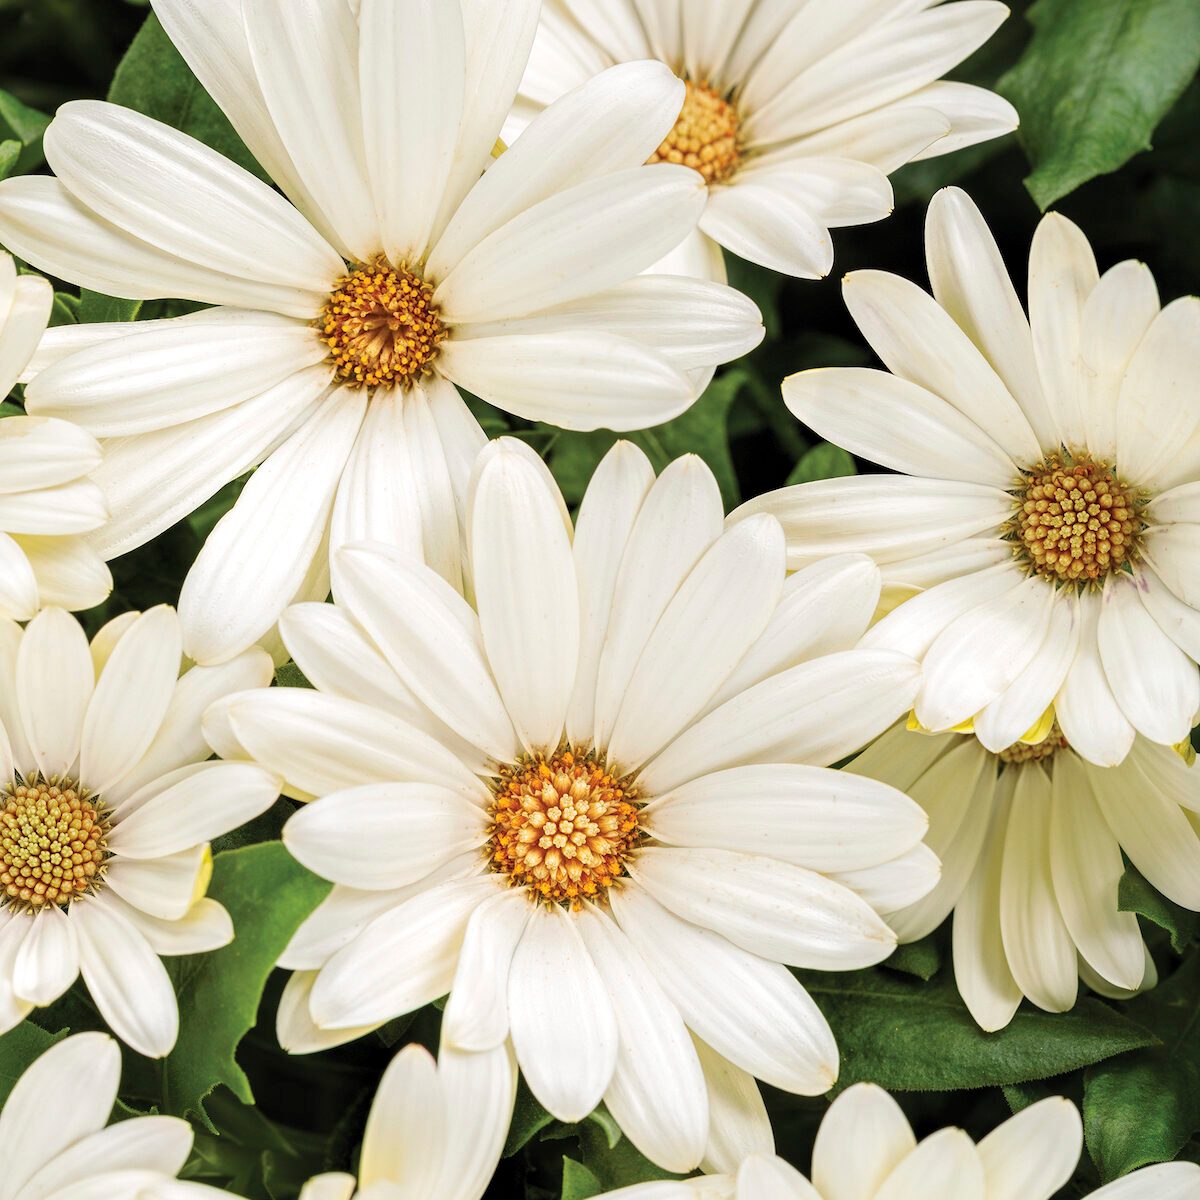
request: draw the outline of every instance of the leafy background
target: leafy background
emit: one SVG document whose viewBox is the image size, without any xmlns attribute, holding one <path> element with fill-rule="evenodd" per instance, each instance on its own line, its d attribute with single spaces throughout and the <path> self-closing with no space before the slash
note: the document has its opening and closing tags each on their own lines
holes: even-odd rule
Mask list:
<svg viewBox="0 0 1200 1200">
<path fill-rule="evenodd" d="M 961 183 L 980 201 L 1017 281 L 1025 277 L 1029 241 L 1042 210 L 1053 206 L 1084 226 L 1104 267 L 1133 256 L 1151 265 L 1166 300 L 1196 289 L 1200 274 L 1200 82 L 1200 3 L 1186 0 L 1017 0 L 1010 22 L 957 76 L 1001 90 L 1022 113 L 1021 135 L 902 170 L 895 178 L 897 211 L 882 225 L 838 231 L 835 277 L 821 283 L 786 281 L 732 262 L 733 281 L 761 303 L 769 334 L 760 350 L 724 371 L 689 415 L 635 437 L 659 467 L 683 452 L 700 453 L 718 475 L 728 506 L 784 483 L 876 469 L 813 437 L 786 414 L 778 381 L 801 368 L 871 361 L 841 303 L 837 278 L 856 267 L 883 268 L 923 282 L 922 229 L 926 201 L 943 184 Z M 1063 1197 L 1074 1197 L 1139 1166 L 1181 1155 L 1200 1162 L 1200 918 L 1169 904 L 1131 870 L 1122 884 L 1121 904 L 1141 916 L 1164 982 L 1153 992 L 1125 1005 L 1085 997 L 1071 1014 L 1050 1017 L 1026 1004 L 1006 1032 L 988 1036 L 977 1031 L 953 988 L 944 929 L 869 972 L 804 977 L 834 1027 L 844 1055 L 841 1087 L 869 1078 L 895 1091 L 920 1133 L 958 1123 L 979 1137 L 1015 1110 L 1049 1093 L 1074 1097 L 1085 1114 L 1088 1153 Z M 274 1044 L 273 1014 L 283 981 L 271 964 L 327 887 L 290 860 L 276 838 L 291 805 L 282 800 L 269 815 L 217 845 L 212 892 L 234 915 L 238 941 L 214 955 L 171 961 L 183 1016 L 180 1044 L 164 1063 L 127 1053 L 119 1117 L 151 1110 L 188 1116 L 198 1129 L 190 1176 L 260 1200 L 292 1198 L 312 1172 L 351 1166 L 377 1079 L 399 1042 L 436 1043 L 440 1016 L 436 1006 L 349 1047 L 319 1056 L 289 1058 Z M 258 167 L 171 47 L 142 0 L 0 0 L 0 176 L 45 170 L 39 142 L 50 113 L 69 98 L 105 96 L 174 124 L 256 171 Z M 522 1090 L 507 1152 L 488 1196 L 533 1200 L 582 1200 L 608 1188 L 662 1175 L 632 1149 L 602 1110 L 577 1127 L 556 1123 Z M 105 606 L 84 618 L 94 627 L 114 613 L 177 599 L 180 581 L 206 535 L 237 495 L 236 483 L 157 541 L 113 564 L 118 590 Z M 576 502 L 612 435 L 572 434 L 515 422 L 480 407 L 487 430 L 521 435 L 546 457 L 570 500 Z M 85 991 L 79 989 L 0 1040 L 0 1102 L 27 1063 L 66 1031 L 100 1027 Z M 780 1151 L 806 1170 L 815 1129 L 827 1103 L 767 1091 Z M 133 303 L 75 291 L 60 283 L 55 322 L 129 320 L 184 311 L 182 305 Z M 3 410 L 18 411 L 19 390 Z"/>
</svg>

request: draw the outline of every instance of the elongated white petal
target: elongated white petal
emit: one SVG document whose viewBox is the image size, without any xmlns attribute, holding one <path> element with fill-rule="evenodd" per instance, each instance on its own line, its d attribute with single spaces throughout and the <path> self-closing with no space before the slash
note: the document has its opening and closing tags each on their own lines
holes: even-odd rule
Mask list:
<svg viewBox="0 0 1200 1200">
<path fill-rule="evenodd" d="M 74 927 L 63 909 L 51 904 L 28 921 L 29 932 L 21 944 L 13 966 L 12 989 L 19 998 L 33 1005 L 44 1006 L 51 1004 L 73 984 L 79 973 L 80 955 Z"/>
<path fill-rule="evenodd" d="M 0 395 L 7 396 L 30 362 L 45 332 L 54 301 L 53 288 L 49 281 L 39 276 L 23 276 L 13 282 L 11 304 L 0 322 Z"/>
<path fill-rule="evenodd" d="M 866 1200 L 874 1196 L 890 1172 L 916 1148 L 916 1141 L 911 1128 L 898 1104 L 882 1089 L 872 1084 L 857 1084 L 839 1095 L 823 1118 L 817 1132 L 813 1152 L 812 1179 L 824 1200 Z"/>
<path fill-rule="evenodd" d="M 446 1137 L 445 1124 L 456 1116 L 445 1109 L 438 1091 L 437 1065 L 431 1054 L 418 1044 L 406 1047 L 394 1058 L 384 1074 L 372 1104 L 364 1134 L 358 1174 L 360 1184 L 365 1188 L 381 1183 L 412 1189 L 417 1194 L 427 1194 L 435 1183 L 441 1166 L 439 1151 Z"/>
<path fill-rule="evenodd" d="M 958 1200 L 986 1200 L 986 1183 L 982 1163 L 975 1145 L 963 1130 L 950 1128 L 941 1130 L 921 1142 L 916 1149 L 895 1167 L 876 1194 L 878 1200 L 912 1200 L 921 1195 L 952 1195 Z"/>
<path fill-rule="evenodd" d="M 66 776 L 78 758 L 85 715 L 95 684 L 94 673 L 86 636 L 77 622 L 60 609 L 46 609 L 27 626 L 17 651 L 15 679 L 23 730 L 38 770 L 47 778 Z"/>
<path fill-rule="evenodd" d="M 196 901 L 198 893 L 204 888 L 211 869 L 211 853 L 206 845 L 196 845 L 176 854 L 150 859 L 115 858 L 108 866 L 105 878 L 106 887 L 132 907 L 153 917 L 168 921 L 181 920 Z"/>
<path fill-rule="evenodd" d="M 1048 1200 L 1073 1176 L 1083 1145 L 1083 1126 L 1078 1110 L 1069 1100 L 1054 1097 L 1026 1107 L 984 1138 L 977 1146 L 985 1171 L 988 1200 Z"/>
</svg>

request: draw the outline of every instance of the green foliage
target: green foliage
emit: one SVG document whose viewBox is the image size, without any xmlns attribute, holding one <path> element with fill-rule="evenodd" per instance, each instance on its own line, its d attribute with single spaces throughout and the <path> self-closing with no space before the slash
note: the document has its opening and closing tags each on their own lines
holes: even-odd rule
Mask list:
<svg viewBox="0 0 1200 1200">
<path fill-rule="evenodd" d="M 583 1165 L 569 1158 L 563 1158 L 562 1200 L 588 1200 L 601 1194 L 604 1189 L 600 1181 Z"/>
<path fill-rule="evenodd" d="M 1168 933 L 1173 950 L 1180 955 L 1200 941 L 1200 915 L 1173 903 L 1154 889 L 1131 865 L 1121 880 L 1119 891 L 1119 907 L 1121 911 L 1134 912 Z"/>
<path fill-rule="evenodd" d="M 181 56 L 167 37 L 156 16 L 150 14 L 117 70 L 109 94 L 110 101 L 136 110 L 174 127 L 208 145 L 239 165 L 265 179 L 265 175 L 226 117 L 203 89 Z"/>
<path fill-rule="evenodd" d="M 1088 1149 L 1105 1182 L 1142 1166 L 1175 1158 L 1193 1135 L 1200 1131 L 1200 958 L 1193 956 L 1167 981 L 1127 1005 L 1130 1016 L 1154 1032 L 1163 1044 L 1102 1063 L 1088 1072 L 1085 1085 L 1084 1114 Z"/>
<path fill-rule="evenodd" d="M 20 142 L 15 140 L 0 141 L 0 181 L 13 174 L 17 167 L 20 158 L 22 147 Z"/>
<path fill-rule="evenodd" d="M 4 1104 L 13 1088 L 29 1066 L 48 1049 L 66 1035 L 65 1031 L 55 1034 L 48 1032 L 27 1020 L 0 1038 L 0 1108 Z"/>
<path fill-rule="evenodd" d="M 180 1115 L 193 1114 L 210 1124 L 203 1102 L 221 1084 L 247 1105 L 255 1101 L 250 1081 L 236 1059 L 238 1044 L 255 1023 L 267 979 L 294 932 L 328 892 L 330 886 L 294 861 L 280 843 L 266 843 L 217 854 L 209 895 L 229 909 L 237 935 L 233 943 L 217 952 L 169 960 L 180 1004 L 181 1028 L 178 1043 L 164 1063 L 162 1090 L 164 1111 Z"/>
<path fill-rule="evenodd" d="M 0 144 L 0 179 L 9 174 L 24 174 L 35 170 L 43 164 L 45 160 L 42 148 L 43 135 L 50 121 L 48 116 L 24 103 L 11 93 L 0 89 Z M 11 140 L 16 142 L 16 151 L 7 148 Z M 4 163 L 15 153 L 10 165 L 4 170 Z"/>
<path fill-rule="evenodd" d="M 1200 6 L 1193 0 L 1040 0 L 1028 13 L 1036 33 L 1024 58 L 1000 81 L 1000 89 L 1017 106 L 1022 118 L 1021 137 L 1034 169 L 1025 182 L 1035 200 L 1043 210 L 1093 177 L 1117 170 L 1138 152 L 1150 148 L 1153 131 L 1200 68 Z"/>
<path fill-rule="evenodd" d="M 842 974 L 798 973 L 829 1021 L 843 1055 L 838 1091 L 860 1081 L 872 1081 L 895 1091 L 946 1091 L 1024 1083 L 1064 1074 L 1132 1050 L 1156 1045 L 1157 1037 L 1099 1000 L 1084 998 L 1067 1014 L 1047 1014 L 1025 1003 L 1006 1030 L 991 1034 L 980 1031 L 963 1003 L 948 970 L 927 983 L 877 967 L 869 971 Z"/>
<path fill-rule="evenodd" d="M 836 478 L 854 475 L 857 471 L 853 457 L 847 451 L 828 442 L 822 442 L 805 453 L 787 480 L 788 485 L 799 484 L 819 480 Z"/>
</svg>

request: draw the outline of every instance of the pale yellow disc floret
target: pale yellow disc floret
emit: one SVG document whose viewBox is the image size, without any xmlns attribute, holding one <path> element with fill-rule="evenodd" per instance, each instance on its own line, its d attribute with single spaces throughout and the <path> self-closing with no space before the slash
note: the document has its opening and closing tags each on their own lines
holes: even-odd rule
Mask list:
<svg viewBox="0 0 1200 1200">
<path fill-rule="evenodd" d="M 494 786 L 491 835 L 488 845 L 491 869 L 509 876 L 514 884 L 526 887 L 534 898 L 576 906 L 586 899 L 598 899 L 625 870 L 625 862 L 641 836 L 636 798 L 628 782 L 614 777 L 595 756 L 576 750 L 563 750 L 550 757 L 536 756 L 505 770 Z"/>
<path fill-rule="evenodd" d="M 27 783 L 19 780 L 0 795 L 0 907 L 17 907 L 37 910 L 50 904 L 63 905 L 94 888 L 102 876 L 108 853 L 106 841 L 109 825 L 99 800 L 71 779 L 44 779 L 39 776 Z"/>
<path fill-rule="evenodd" d="M 669 135 L 648 162 L 653 163 L 664 162 L 687 166 L 699 172 L 710 185 L 728 182 L 737 171 L 742 159 L 739 118 L 735 107 L 707 84 L 686 81 L 686 97 L 681 113 Z"/>
<path fill-rule="evenodd" d="M 338 282 L 320 317 L 321 332 L 340 380 L 348 386 L 365 388 L 409 386 L 431 372 L 433 362 L 449 334 L 434 301 L 434 288 L 405 266 L 394 268 L 384 259 L 354 270 Z"/>
</svg>

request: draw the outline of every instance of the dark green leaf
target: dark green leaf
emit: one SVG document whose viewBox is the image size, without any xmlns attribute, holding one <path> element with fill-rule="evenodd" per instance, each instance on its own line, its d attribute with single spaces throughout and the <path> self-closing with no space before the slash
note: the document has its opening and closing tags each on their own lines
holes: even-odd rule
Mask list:
<svg viewBox="0 0 1200 1200">
<path fill-rule="evenodd" d="M 279 687 L 303 688 L 312 689 L 313 685 L 294 662 L 288 662 L 276 670 L 275 681 Z"/>
<path fill-rule="evenodd" d="M 0 144 L 0 180 L 4 179 L 13 173 L 17 166 L 21 153 L 22 147 L 20 142 L 15 140 L 2 140 Z"/>
<path fill-rule="evenodd" d="M 522 1077 L 519 1081 L 514 1111 L 503 1155 L 507 1157 L 517 1153 L 539 1133 L 553 1123 L 554 1119 L 533 1096 Z"/>
<path fill-rule="evenodd" d="M 265 179 L 264 173 L 222 112 L 204 90 L 165 33 L 155 16 L 150 14 L 117 70 L 109 95 L 110 101 L 139 111 L 186 133 L 216 150 L 239 165 Z"/>
<path fill-rule="evenodd" d="M 77 319 L 80 323 L 105 323 L 128 322 L 136 320 L 142 306 L 142 301 L 117 298 L 82 289 Z"/>
<path fill-rule="evenodd" d="M 905 973 L 926 981 L 932 979 L 940 969 L 942 964 L 942 948 L 937 931 L 917 942 L 899 946 L 886 961 L 887 968 Z"/>
<path fill-rule="evenodd" d="M 847 451 L 828 442 L 824 442 L 810 449 L 801 459 L 787 480 L 789 485 L 848 476 L 856 474 L 856 468 L 853 458 Z"/>
<path fill-rule="evenodd" d="M 602 1184 L 587 1167 L 569 1158 L 563 1158 L 562 1200 L 588 1200 L 601 1194 L 604 1189 Z"/>
<path fill-rule="evenodd" d="M 988 1035 L 979 1029 L 957 993 L 951 972 L 943 972 L 929 984 L 879 968 L 851 974 L 797 973 L 831 1023 L 843 1058 L 838 1090 L 860 1081 L 872 1081 L 888 1089 L 903 1091 L 953 1090 L 1008 1085 L 1048 1078 L 1156 1043 L 1155 1036 L 1098 1000 L 1082 999 L 1070 1013 L 1051 1015 L 1024 1004 L 1006 1030 Z"/>
<path fill-rule="evenodd" d="M 1022 119 L 1020 135 L 1034 169 L 1025 184 L 1043 210 L 1093 177 L 1117 170 L 1138 152 L 1149 148 L 1154 130 L 1200 68 L 1200 6 L 1193 0 L 1039 0 L 1028 13 L 1036 33 L 1022 60 L 1000 81 L 999 88 L 1017 107 Z"/>
<path fill-rule="evenodd" d="M 50 1033 L 29 1021 L 25 1021 L 0 1038 L 0 1108 L 4 1104 L 16 1083 L 28 1067 L 47 1050 L 66 1035 L 66 1030 L 59 1033 Z"/>
<path fill-rule="evenodd" d="M 8 92 L 0 89 L 0 135 L 7 142 L 9 133 L 20 145 L 16 160 L 9 169 L 13 173 L 29 173 L 35 171 L 43 165 L 45 160 L 42 148 L 43 135 L 51 119 L 44 113 L 27 105 Z"/>
<path fill-rule="evenodd" d="M 1164 1045 L 1118 1058 L 1093 1068 L 1086 1077 L 1084 1104 L 1085 1131 L 1089 1151 L 1105 1183 L 1145 1165 L 1174 1159 L 1200 1127 L 1200 957 L 1193 956 L 1168 980 L 1126 1006 L 1131 1016 L 1158 1036 Z"/>
<path fill-rule="evenodd" d="M 1168 932 L 1170 936 L 1172 948 L 1179 954 L 1200 942 L 1200 915 L 1175 904 L 1159 893 L 1132 866 L 1128 866 L 1119 886 L 1119 907 L 1121 911 L 1135 913 Z"/>
<path fill-rule="evenodd" d="M 242 1103 L 254 1103 L 249 1081 L 235 1058 L 240 1041 L 255 1024 L 263 991 L 272 969 L 297 928 L 329 891 L 329 885 L 295 862 L 280 843 L 266 843 L 217 854 L 209 895 L 223 904 L 231 914 L 237 934 L 232 945 L 212 953 L 169 960 L 179 997 L 181 1028 L 178 1044 L 163 1065 L 163 1110 L 182 1116 L 193 1113 L 207 1122 L 203 1101 L 217 1087 L 225 1084 Z"/>
</svg>

